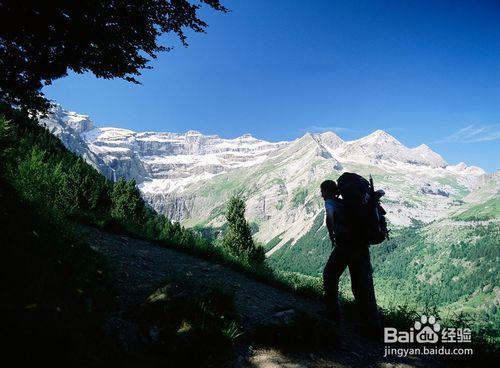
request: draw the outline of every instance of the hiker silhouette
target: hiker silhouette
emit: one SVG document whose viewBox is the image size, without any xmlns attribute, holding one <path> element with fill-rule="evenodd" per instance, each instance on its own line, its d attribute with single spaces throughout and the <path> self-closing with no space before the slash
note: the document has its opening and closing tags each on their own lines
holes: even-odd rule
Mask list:
<svg viewBox="0 0 500 368">
<path fill-rule="evenodd" d="M 366 332 L 380 333 L 381 325 L 374 290 L 369 250 L 369 242 L 363 228 L 354 219 L 356 210 L 346 204 L 346 198 L 340 198 L 340 192 L 336 182 L 327 179 L 320 186 L 322 196 L 325 202 L 326 224 L 333 248 L 332 252 L 324 268 L 323 277 L 326 305 L 328 316 L 336 321 L 340 321 L 339 288 L 339 280 L 345 269 L 349 268 L 351 279 L 351 286 L 360 314 L 364 320 L 364 327 Z"/>
</svg>

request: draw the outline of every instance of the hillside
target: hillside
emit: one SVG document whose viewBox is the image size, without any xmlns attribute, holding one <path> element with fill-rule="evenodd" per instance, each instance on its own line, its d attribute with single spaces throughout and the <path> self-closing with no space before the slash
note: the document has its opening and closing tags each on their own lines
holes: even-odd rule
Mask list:
<svg viewBox="0 0 500 368">
<path fill-rule="evenodd" d="M 17 316 L 6 323 L 8 334 L 20 337 L 12 338 L 12 354 L 22 349 L 40 352 L 38 362 L 50 359 L 72 364 L 89 366 L 103 359 L 111 364 L 132 365 L 154 365 L 158 362 L 216 366 L 237 354 L 252 365 L 274 362 L 320 366 L 331 364 L 351 365 L 380 361 L 380 348 L 365 340 L 354 329 L 349 317 L 356 314 L 348 300 L 343 301 L 349 322 L 337 328 L 316 314 L 322 304 L 314 301 L 322 292 L 320 279 L 302 274 L 273 270 L 262 264 L 251 264 L 227 253 L 215 243 L 153 212 L 141 199 L 134 181 L 109 181 L 80 158 L 63 147 L 60 141 L 30 119 L 15 111 L 4 110 L 5 117 L 0 117 L 1 163 L 1 201 L 6 203 L 2 215 L 8 219 L 2 232 L 2 242 L 9 254 L 4 270 L 8 277 L 2 290 L 8 302 L 2 306 Z M 416 311 L 398 306 L 383 310 L 387 323 L 405 328 L 413 324 Z M 475 322 L 474 333 L 481 349 L 490 345 L 480 342 L 495 336 L 495 331 Z M 428 362 L 413 359 L 409 361 L 395 359 L 391 363 L 428 367 Z M 210 263 L 161 248 L 174 248 L 203 257 Z M 114 235 L 87 227 L 81 232 L 81 222 L 120 234 Z M 321 232 L 321 216 L 316 216 L 312 227 Z M 485 193 L 492 191 L 490 180 L 478 189 Z M 471 259 L 491 258 L 492 254 L 477 253 Z M 65 355 L 57 352 L 62 340 L 66 344 Z M 308 273 L 309 262 L 298 262 L 304 266 L 302 273 Z M 314 300 L 299 298 L 298 294 L 312 296 Z M 286 246 L 275 254 L 295 248 Z M 469 303 L 473 309 L 481 299 Z M 306 257 L 311 261 L 319 261 L 319 257 Z M 191 354 L 194 346 L 200 354 Z M 478 284 L 474 281 L 470 286 L 473 290 Z M 153 244 L 136 238 L 149 239 Z M 498 281 L 489 278 L 490 285 Z"/>
<path fill-rule="evenodd" d="M 132 348 L 137 344 L 141 345 L 139 337 L 123 330 L 124 325 L 142 323 L 142 338 L 147 342 L 155 339 L 149 332 L 156 327 L 161 333 L 165 326 L 155 321 L 143 321 L 125 312 L 142 303 L 142 309 L 154 300 L 160 301 L 164 298 L 174 298 L 179 295 L 199 295 L 204 290 L 215 287 L 232 296 L 238 317 L 238 328 L 242 338 L 239 342 L 238 353 L 233 366 L 258 367 L 298 366 L 313 367 L 337 366 L 342 367 L 388 364 L 397 367 L 434 367 L 445 366 L 444 362 L 423 357 L 383 357 L 383 345 L 359 334 L 355 328 L 355 320 L 349 319 L 338 327 L 322 317 L 323 305 L 321 301 L 302 297 L 288 291 L 274 287 L 221 265 L 216 264 L 150 243 L 129 237 L 119 236 L 87 228 L 85 232 L 94 249 L 104 254 L 111 262 L 117 281 L 117 299 L 121 309 L 117 314 L 113 333 L 121 336 Z"/>
<path fill-rule="evenodd" d="M 323 304 L 299 296 L 290 290 L 301 290 L 300 277 L 285 279 L 261 265 L 246 265 L 236 259 L 226 257 L 210 243 L 203 242 L 193 233 L 149 211 L 140 198 L 133 182 L 109 182 L 82 160 L 65 149 L 57 139 L 19 112 L 4 110 L 5 116 L 0 116 L 0 171 L 1 235 L 3 251 L 2 314 L 8 350 L 6 356 L 28 364 L 60 364 L 85 367 L 106 365 L 135 366 L 155 366 L 166 364 L 189 366 L 219 366 L 229 364 L 270 364 L 278 357 L 282 363 L 316 365 L 330 362 L 347 366 L 381 360 L 380 346 L 354 333 L 348 322 L 340 330 L 316 314 Z M 165 247 L 175 248 L 206 257 L 209 261 L 183 254 Z M 424 361 L 412 360 L 410 366 L 424 366 Z M 141 221 L 142 229 L 139 233 L 135 221 Z M 99 229 L 94 226 L 110 229 L 114 234 Z M 82 222 L 91 223 L 94 227 L 82 226 Z M 392 363 L 406 360 L 391 358 Z M 154 243 L 136 238 L 150 238 Z"/>
<path fill-rule="evenodd" d="M 498 234 L 500 181 L 498 174 L 487 174 L 479 168 L 464 164 L 450 165 L 424 144 L 414 148 L 407 148 L 392 136 L 380 130 L 355 141 L 344 141 L 334 133 L 307 134 L 293 141 L 273 143 L 260 140 L 248 135 L 234 139 L 224 139 L 191 131 L 184 134 L 147 132 L 141 133 L 115 128 L 98 128 L 88 117 L 68 112 L 57 105 L 49 117 L 41 120 L 68 148 L 84 156 L 92 165 L 111 178 L 122 176 L 135 179 L 144 199 L 158 211 L 189 226 L 208 229 L 210 234 L 220 233 L 227 200 L 233 194 L 240 194 L 246 201 L 248 218 L 252 223 L 255 238 L 267 249 L 268 263 L 274 268 L 319 276 L 330 249 L 323 222 L 323 208 L 318 192 L 319 183 L 327 178 L 333 178 L 345 171 L 354 171 L 366 176 L 372 174 L 376 186 L 386 192 L 383 202 L 393 233 L 392 240 L 372 249 L 378 295 L 384 306 L 406 303 L 414 305 L 434 304 L 445 310 L 493 314 L 496 320 L 500 285 L 495 261 L 498 257 Z M 470 274 L 470 285 L 462 288 L 459 273 Z M 492 257 L 482 262 L 482 253 Z"/>
<path fill-rule="evenodd" d="M 121 179 L 111 182 L 76 155 L 65 148 L 60 141 L 21 112 L 0 104 L 0 202 L 1 206 L 0 239 L 2 246 L 2 323 L 6 340 L 5 358 L 22 364 L 45 364 L 86 367 L 118 364 L 122 366 L 129 364 L 118 340 L 108 334 L 110 318 L 116 307 L 115 292 L 116 283 L 111 274 L 108 260 L 93 249 L 81 230 L 82 223 L 110 231 L 147 238 L 166 246 L 176 247 L 214 259 L 221 259 L 225 256 L 197 234 L 157 214 L 144 203 L 134 182 Z M 216 294 L 200 295 L 201 300 L 179 300 L 184 309 L 168 315 L 177 318 L 189 311 L 190 316 L 202 316 L 202 322 L 195 318 L 194 331 L 171 345 L 175 351 L 164 352 L 164 359 L 174 361 L 184 357 L 175 350 L 189 344 L 196 347 L 204 338 L 219 341 L 220 345 L 214 344 L 213 349 L 200 354 L 199 358 L 210 366 L 215 351 L 221 356 L 232 352 L 232 335 L 225 335 L 225 329 L 232 327 L 212 316 L 213 310 L 203 309 L 201 303 L 214 302 L 226 297 Z M 141 363 L 154 366 L 146 354 L 140 353 Z M 207 324 L 209 318 L 213 323 Z"/>
</svg>

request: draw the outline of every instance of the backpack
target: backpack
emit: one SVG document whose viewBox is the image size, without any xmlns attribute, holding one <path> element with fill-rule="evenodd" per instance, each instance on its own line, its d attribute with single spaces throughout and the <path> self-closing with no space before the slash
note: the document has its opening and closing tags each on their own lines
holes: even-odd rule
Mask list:
<svg viewBox="0 0 500 368">
<path fill-rule="evenodd" d="M 389 239 L 389 232 L 385 216 L 386 212 L 382 207 L 380 203 L 380 198 L 385 194 L 382 190 L 374 191 L 373 180 L 370 174 L 369 181 L 357 174 L 345 172 L 341 175 L 337 181 L 339 191 L 342 196 L 344 203 L 346 215 L 347 225 L 351 237 L 355 242 L 374 245 L 382 243 L 385 239 Z"/>
</svg>

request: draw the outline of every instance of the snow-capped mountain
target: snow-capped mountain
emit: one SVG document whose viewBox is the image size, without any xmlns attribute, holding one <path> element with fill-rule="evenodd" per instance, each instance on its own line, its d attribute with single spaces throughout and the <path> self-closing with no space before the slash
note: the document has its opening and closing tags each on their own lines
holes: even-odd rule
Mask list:
<svg viewBox="0 0 500 368">
<path fill-rule="evenodd" d="M 340 148 L 338 154 L 344 157 L 363 162 L 368 162 L 376 164 L 382 161 L 393 162 L 400 162 L 418 165 L 423 165 L 435 168 L 444 167 L 448 165 L 441 156 L 430 149 L 427 145 L 423 144 L 415 148 L 407 148 L 401 143 L 389 134 L 381 130 L 377 130 L 371 134 L 358 140 L 348 142 Z"/>
<path fill-rule="evenodd" d="M 269 142 L 255 138 L 248 134 L 234 139 L 225 139 L 215 135 L 204 135 L 193 130 L 182 133 L 135 132 L 127 129 L 97 127 L 87 116 L 69 112 L 55 104 L 48 116 L 40 119 L 40 123 L 61 139 L 68 148 L 81 156 L 113 181 L 122 176 L 128 179 L 135 179 L 146 200 L 157 210 L 188 225 L 201 224 L 209 226 L 221 225 L 226 200 L 233 194 L 242 195 L 246 200 L 249 219 L 258 225 L 257 239 L 266 243 L 274 239 L 272 252 L 285 244 L 297 242 L 310 228 L 323 209 L 317 186 L 327 178 L 335 178 L 345 171 L 353 171 L 365 175 L 372 174 L 377 188 L 385 189 L 384 203 L 388 211 L 388 218 L 393 225 L 404 226 L 416 221 L 430 222 L 443 216 L 468 200 L 467 196 L 488 176 L 482 169 L 464 164 L 450 165 L 439 155 L 424 144 L 414 148 L 408 148 L 391 135 L 380 130 L 358 140 L 344 141 L 333 132 L 307 134 L 291 142 Z"/>
<path fill-rule="evenodd" d="M 183 190 L 186 184 L 206 180 L 215 175 L 238 168 L 247 167 L 263 162 L 270 154 L 286 144 L 286 142 L 272 143 L 257 139 L 248 134 L 234 139 L 223 139 L 216 135 L 204 135 L 196 131 L 189 131 L 183 134 L 148 132 L 136 132 L 125 129 L 104 127 L 98 129 L 87 116 L 63 110 L 60 105 L 54 105 L 48 117 L 40 119 L 40 123 L 48 128 L 54 135 L 58 136 L 69 149 L 85 157 L 91 164 L 113 180 L 122 176 L 128 179 L 135 179 L 145 193 L 166 193 Z"/>
</svg>

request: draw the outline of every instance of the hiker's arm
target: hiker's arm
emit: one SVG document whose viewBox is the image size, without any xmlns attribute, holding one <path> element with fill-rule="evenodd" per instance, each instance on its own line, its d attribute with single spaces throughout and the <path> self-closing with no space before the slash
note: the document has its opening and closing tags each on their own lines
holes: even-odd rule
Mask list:
<svg viewBox="0 0 500 368">
<path fill-rule="evenodd" d="M 335 238 L 333 230 L 334 228 L 334 213 L 333 209 L 327 208 L 326 211 L 326 224 L 329 235 L 329 236 L 332 241 L 333 242 Z"/>
</svg>

